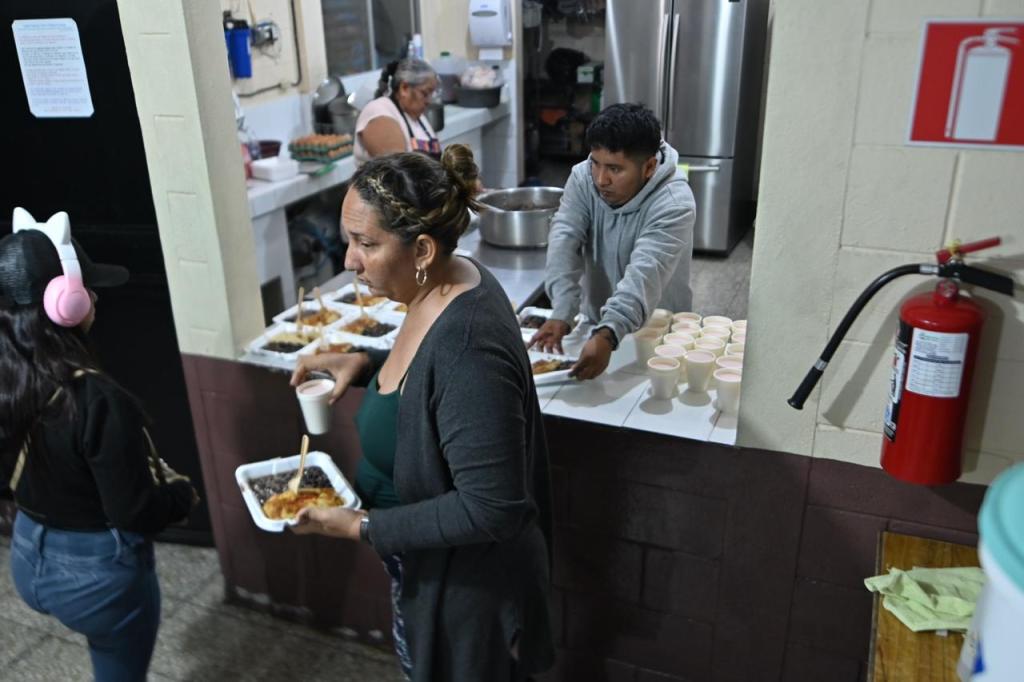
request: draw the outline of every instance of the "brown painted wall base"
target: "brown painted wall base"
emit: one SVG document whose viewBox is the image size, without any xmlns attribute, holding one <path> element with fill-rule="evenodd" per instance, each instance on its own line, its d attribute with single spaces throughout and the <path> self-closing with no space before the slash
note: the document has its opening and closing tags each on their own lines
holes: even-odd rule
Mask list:
<svg viewBox="0 0 1024 682">
<path fill-rule="evenodd" d="M 877 532 L 887 529 L 975 545 L 976 516 L 986 487 L 963 484 L 931 489 L 903 484 L 872 468 L 773 452 L 725 447 L 548 416 L 546 423 L 552 456 L 556 529 L 552 603 L 560 652 L 557 666 L 544 680 L 689 681 L 818 680 L 853 682 L 864 678 L 869 643 L 871 599 L 861 580 L 874 572 Z M 353 543 L 266 533 L 252 525 L 234 482 L 233 471 L 240 464 L 296 452 L 302 429 L 301 415 L 286 375 L 228 361 L 183 356 L 218 551 L 227 584 L 234 594 L 262 595 L 283 614 L 321 625 L 390 632 L 388 594 L 384 571 L 372 550 Z M 353 389 L 335 409 L 331 433 L 314 438 L 313 447 L 331 453 L 349 477 L 360 454 L 351 421 L 363 392 Z"/>
</svg>

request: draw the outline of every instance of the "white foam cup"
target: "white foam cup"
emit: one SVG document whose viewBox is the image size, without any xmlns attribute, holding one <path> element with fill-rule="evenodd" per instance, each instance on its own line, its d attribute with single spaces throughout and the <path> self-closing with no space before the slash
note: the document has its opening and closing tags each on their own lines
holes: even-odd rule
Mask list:
<svg viewBox="0 0 1024 682">
<path fill-rule="evenodd" d="M 728 343 L 725 348 L 725 355 L 743 354 L 745 351 L 745 344 L 740 342 L 736 342 L 732 343 Z"/>
<path fill-rule="evenodd" d="M 725 345 L 725 341 L 720 338 L 714 337 L 702 337 L 695 340 L 694 347 L 695 350 L 704 350 L 713 353 L 716 357 L 724 354 Z"/>
<path fill-rule="evenodd" d="M 685 360 L 687 376 L 687 391 L 701 393 L 706 391 L 714 369 L 715 355 L 711 351 L 696 349 L 686 352 Z"/>
<path fill-rule="evenodd" d="M 680 346 L 668 344 L 656 346 L 655 351 L 655 357 L 664 357 L 674 359 L 679 363 L 677 379 L 677 382 L 685 380 L 685 363 L 684 358 L 687 350 Z"/>
<path fill-rule="evenodd" d="M 717 408 L 725 414 L 736 415 L 738 411 L 742 378 L 741 370 L 721 368 L 715 371 L 713 375 L 716 383 L 717 391 Z"/>
<path fill-rule="evenodd" d="M 714 316 L 707 316 L 702 319 L 702 326 L 706 327 L 711 326 L 722 326 L 729 328 L 732 323 L 732 319 L 724 316 L 712 315 Z"/>
<path fill-rule="evenodd" d="M 673 322 L 677 323 L 685 320 L 695 322 L 699 327 L 702 317 L 698 313 L 692 312 L 679 312 L 672 315 Z"/>
<path fill-rule="evenodd" d="M 680 361 L 671 357 L 656 356 L 647 361 L 648 373 L 651 383 L 651 394 L 653 398 L 665 400 L 673 396 L 677 388 L 680 370 Z"/>
<path fill-rule="evenodd" d="M 308 433 L 315 435 L 324 434 L 329 430 L 330 414 L 328 402 L 335 385 L 334 381 L 329 379 L 314 379 L 302 383 L 296 389 L 296 395 L 300 404 Z"/>
<path fill-rule="evenodd" d="M 691 350 L 696 339 L 693 335 L 681 332 L 674 332 L 666 335 L 663 338 L 663 343 L 669 345 L 674 345 L 682 347 L 687 350 Z"/>
<path fill-rule="evenodd" d="M 663 335 L 660 330 L 648 327 L 644 327 L 633 334 L 634 340 L 636 347 L 637 359 L 640 364 L 646 364 L 647 360 L 654 357 L 654 348 L 661 344 L 661 340 Z"/>
</svg>

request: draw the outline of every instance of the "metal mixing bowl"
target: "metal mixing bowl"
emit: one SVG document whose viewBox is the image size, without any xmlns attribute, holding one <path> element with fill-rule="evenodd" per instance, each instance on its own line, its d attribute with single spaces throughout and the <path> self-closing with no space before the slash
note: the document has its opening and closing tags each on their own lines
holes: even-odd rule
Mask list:
<svg viewBox="0 0 1024 682">
<path fill-rule="evenodd" d="M 538 248 L 547 246 L 551 218 L 558 209 L 563 192 L 562 188 L 552 187 L 525 187 L 512 189 L 493 190 L 480 195 L 477 199 L 484 207 L 480 214 L 479 228 L 482 239 L 492 245 L 511 248 Z"/>
</svg>

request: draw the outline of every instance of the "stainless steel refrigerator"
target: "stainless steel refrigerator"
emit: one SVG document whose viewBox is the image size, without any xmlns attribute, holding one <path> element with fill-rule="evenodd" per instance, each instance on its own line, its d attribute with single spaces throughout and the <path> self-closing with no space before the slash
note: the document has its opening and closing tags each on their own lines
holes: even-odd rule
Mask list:
<svg viewBox="0 0 1024 682">
<path fill-rule="evenodd" d="M 752 225 L 756 195 L 756 167 L 768 7 L 768 0 L 607 0 L 604 104 L 641 101 L 653 110 L 662 122 L 664 138 L 680 153 L 680 163 L 689 165 L 689 180 L 698 206 L 694 235 L 694 249 L 726 254 Z"/>
</svg>

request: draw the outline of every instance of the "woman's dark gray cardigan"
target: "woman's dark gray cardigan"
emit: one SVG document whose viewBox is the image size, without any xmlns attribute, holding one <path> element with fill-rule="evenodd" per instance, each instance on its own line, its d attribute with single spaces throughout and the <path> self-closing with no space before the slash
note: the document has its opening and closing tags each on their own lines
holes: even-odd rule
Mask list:
<svg viewBox="0 0 1024 682">
<path fill-rule="evenodd" d="M 548 607 L 551 528 L 549 466 L 543 423 L 529 362 L 509 300 L 493 275 L 474 261 L 481 274 L 481 284 L 455 298 L 426 334 L 408 372 L 400 402 L 394 476 L 401 507 L 370 510 L 370 541 L 380 555 L 402 554 L 403 586 L 400 604 L 414 667 L 413 682 L 501 682 L 511 675 L 509 648 L 518 637 L 519 676 L 549 669 L 554 658 Z"/>
</svg>

